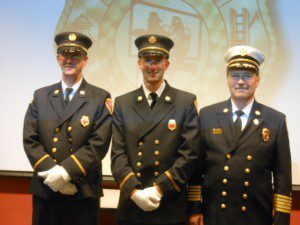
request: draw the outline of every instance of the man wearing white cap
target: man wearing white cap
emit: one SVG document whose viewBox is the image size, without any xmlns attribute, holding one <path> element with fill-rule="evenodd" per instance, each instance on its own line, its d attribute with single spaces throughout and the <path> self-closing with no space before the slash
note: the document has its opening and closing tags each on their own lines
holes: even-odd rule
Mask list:
<svg viewBox="0 0 300 225">
<path fill-rule="evenodd" d="M 285 115 L 256 101 L 254 95 L 260 80 L 259 69 L 264 60 L 264 54 L 258 49 L 247 46 L 234 46 L 227 51 L 225 58 L 227 65 L 227 77 L 228 85 L 231 95 L 231 99 L 203 108 L 200 112 L 200 123 L 202 147 L 206 151 L 205 167 L 199 167 L 190 182 L 190 187 L 197 187 L 202 191 L 197 192 L 198 198 L 192 198 L 189 204 L 190 224 L 200 224 L 202 220 L 201 216 L 204 215 L 204 224 L 215 225 L 238 225 L 242 224 L 261 225 L 288 225 L 290 220 L 291 202 L 291 162 L 288 133 L 286 124 Z M 274 193 L 272 189 L 272 177 L 274 181 Z"/>
</svg>

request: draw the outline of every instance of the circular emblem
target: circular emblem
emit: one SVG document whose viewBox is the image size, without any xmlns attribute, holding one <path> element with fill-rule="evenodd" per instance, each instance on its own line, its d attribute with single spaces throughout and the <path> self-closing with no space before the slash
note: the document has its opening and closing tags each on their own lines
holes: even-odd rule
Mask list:
<svg viewBox="0 0 300 225">
<path fill-rule="evenodd" d="M 157 42 L 157 38 L 155 36 L 151 36 L 148 41 L 150 42 L 148 43 L 155 44 Z"/>
<path fill-rule="evenodd" d="M 76 34 L 72 33 L 73 34 L 70 34 L 68 38 L 69 38 L 70 41 L 75 41 L 77 38 Z"/>
</svg>

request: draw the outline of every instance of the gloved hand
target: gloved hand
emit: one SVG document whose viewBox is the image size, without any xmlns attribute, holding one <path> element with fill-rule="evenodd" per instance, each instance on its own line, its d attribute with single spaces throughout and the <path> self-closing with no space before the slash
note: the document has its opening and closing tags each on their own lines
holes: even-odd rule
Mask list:
<svg viewBox="0 0 300 225">
<path fill-rule="evenodd" d="M 46 171 L 40 172 L 39 171 L 38 176 L 40 176 L 44 178 L 44 184 L 49 186 L 54 192 L 56 192 L 71 179 L 66 170 L 62 167 L 58 165 L 57 165 L 52 168 Z"/>
<path fill-rule="evenodd" d="M 69 195 L 73 195 L 77 193 L 78 191 L 77 187 L 73 184 L 69 182 L 68 181 L 65 185 L 64 184 L 60 190 L 59 188 L 59 192 L 62 194 Z"/>
<path fill-rule="evenodd" d="M 149 196 L 149 199 L 154 203 L 160 203 L 162 196 L 158 191 L 156 187 L 154 186 L 146 188 L 143 190 L 145 195 Z"/>
<path fill-rule="evenodd" d="M 131 198 L 142 210 L 147 211 L 152 211 L 158 208 L 160 204 L 161 197 L 162 197 L 155 187 L 150 187 L 143 190 L 135 190 L 132 195 Z"/>
</svg>

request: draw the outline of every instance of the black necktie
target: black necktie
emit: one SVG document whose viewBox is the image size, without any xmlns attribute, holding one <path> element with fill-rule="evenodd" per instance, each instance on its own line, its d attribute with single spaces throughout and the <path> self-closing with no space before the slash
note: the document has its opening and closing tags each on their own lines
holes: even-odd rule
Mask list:
<svg viewBox="0 0 300 225">
<path fill-rule="evenodd" d="M 70 95 L 73 90 L 72 88 L 66 88 L 66 95 L 65 99 L 65 103 L 67 106 L 70 101 Z"/>
<path fill-rule="evenodd" d="M 150 106 L 151 110 L 152 110 L 157 101 L 158 95 L 155 93 L 150 93 L 151 99 L 152 97 L 152 102 Z"/>
<path fill-rule="evenodd" d="M 234 123 L 235 130 L 238 137 L 242 132 L 242 125 L 241 116 L 245 113 L 241 110 L 239 110 L 235 112 L 237 116 L 237 118 Z"/>
</svg>

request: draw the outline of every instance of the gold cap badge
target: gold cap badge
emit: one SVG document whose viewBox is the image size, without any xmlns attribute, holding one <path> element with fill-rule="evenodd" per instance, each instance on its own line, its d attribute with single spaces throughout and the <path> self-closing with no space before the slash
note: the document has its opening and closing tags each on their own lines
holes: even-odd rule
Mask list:
<svg viewBox="0 0 300 225">
<path fill-rule="evenodd" d="M 83 127 L 85 127 L 89 125 L 89 117 L 87 116 L 82 116 L 81 121 L 80 121 Z"/>
<path fill-rule="evenodd" d="M 269 141 L 270 137 L 270 132 L 268 128 L 263 128 L 262 131 L 262 138 L 264 142 L 265 142 Z"/>
<path fill-rule="evenodd" d="M 176 121 L 175 119 L 170 119 L 168 122 L 168 128 L 170 131 L 174 131 L 175 130 L 177 126 Z"/>
<path fill-rule="evenodd" d="M 70 34 L 68 38 L 69 38 L 70 41 L 75 41 L 77 38 L 76 34 L 72 33 L 73 34 Z"/>
<path fill-rule="evenodd" d="M 148 41 L 150 42 L 148 43 L 155 44 L 157 42 L 157 38 L 154 36 L 150 36 Z"/>
<path fill-rule="evenodd" d="M 247 55 L 247 50 L 244 48 L 240 50 L 241 56 L 243 56 Z"/>
</svg>

